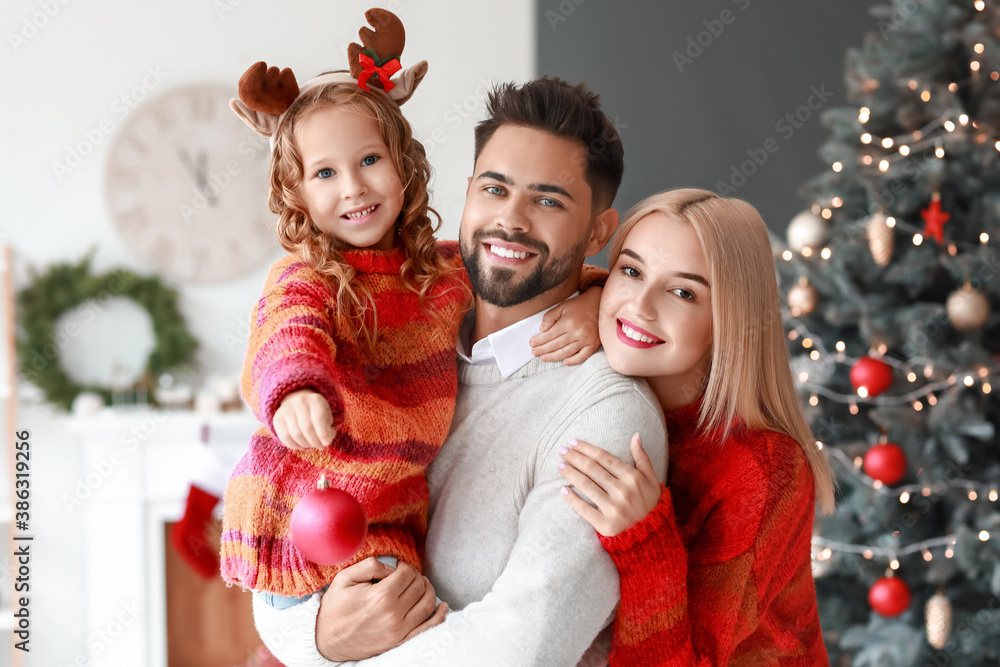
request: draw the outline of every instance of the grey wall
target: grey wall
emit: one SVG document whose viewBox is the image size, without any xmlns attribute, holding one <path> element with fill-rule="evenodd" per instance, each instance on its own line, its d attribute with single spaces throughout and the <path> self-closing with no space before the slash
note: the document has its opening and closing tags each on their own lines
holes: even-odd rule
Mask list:
<svg viewBox="0 0 1000 667">
<path fill-rule="evenodd" d="M 814 109 L 800 108 L 809 102 L 823 108 L 844 105 L 843 65 L 846 48 L 860 44 L 865 34 L 879 29 L 867 12 L 867 0 L 823 2 L 816 0 L 701 0 L 697 2 L 654 2 L 650 0 L 538 0 L 538 57 L 540 74 L 554 74 L 573 82 L 586 81 L 602 98 L 602 105 L 611 118 L 617 118 L 626 153 L 626 173 L 615 205 L 623 211 L 645 196 L 670 187 L 690 186 L 718 190 L 718 181 L 740 183 L 733 175 L 754 152 L 762 165 L 746 164 L 745 172 L 756 170 L 732 193 L 755 204 L 772 230 L 782 232 L 793 215 L 807 206 L 794 192 L 804 181 L 828 167 L 815 154 L 828 134 Z M 785 119 L 786 114 L 797 114 L 805 121 Z M 675 52 L 685 60 L 675 62 Z"/>
</svg>

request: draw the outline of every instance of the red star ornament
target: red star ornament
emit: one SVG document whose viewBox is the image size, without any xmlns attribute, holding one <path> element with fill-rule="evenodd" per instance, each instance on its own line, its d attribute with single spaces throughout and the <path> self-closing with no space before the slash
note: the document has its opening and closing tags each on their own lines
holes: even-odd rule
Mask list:
<svg viewBox="0 0 1000 667">
<path fill-rule="evenodd" d="M 938 243 L 943 245 L 943 224 L 950 220 L 951 214 L 941 210 L 940 198 L 940 194 L 936 192 L 932 195 L 932 199 L 928 208 L 922 210 L 921 214 L 926 223 L 924 233 L 924 237 L 933 237 Z"/>
</svg>

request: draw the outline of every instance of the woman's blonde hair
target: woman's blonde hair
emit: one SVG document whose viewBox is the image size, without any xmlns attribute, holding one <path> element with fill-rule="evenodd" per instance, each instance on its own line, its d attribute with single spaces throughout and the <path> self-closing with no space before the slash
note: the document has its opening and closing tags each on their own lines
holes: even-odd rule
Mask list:
<svg viewBox="0 0 1000 667">
<path fill-rule="evenodd" d="M 812 469 L 818 502 L 824 513 L 832 513 L 834 506 L 834 480 L 829 464 L 819 448 L 804 416 L 793 384 L 785 333 L 781 316 L 776 274 L 766 225 L 754 207 L 741 199 L 721 197 L 709 191 L 697 189 L 674 189 L 651 196 L 640 202 L 629 211 L 610 242 L 610 263 L 614 266 L 630 228 L 651 213 L 660 213 L 691 225 L 699 238 L 709 267 L 712 296 L 712 354 L 698 426 L 704 433 L 720 428 L 725 438 L 735 417 L 739 417 L 752 429 L 773 430 L 790 436 L 800 444 Z"/>
<path fill-rule="evenodd" d="M 304 175 L 301 157 L 294 139 L 294 132 L 298 123 L 324 108 L 348 109 L 371 117 L 376 121 L 404 189 L 403 205 L 396 226 L 396 233 L 405 251 L 406 259 L 400 271 L 405 285 L 418 294 L 421 307 L 432 313 L 427 302 L 428 293 L 438 279 L 455 270 L 447 265 L 439 253 L 434 235 L 441 223 L 440 216 L 429 205 L 428 185 L 431 169 L 423 145 L 413 137 L 411 126 L 402 114 L 398 105 L 381 91 L 363 91 L 356 84 L 332 83 L 315 88 L 298 97 L 288 109 L 275 137 L 269 176 L 269 207 L 278 217 L 276 232 L 282 247 L 299 258 L 327 279 L 335 292 L 338 312 L 344 314 L 351 333 L 373 346 L 377 337 L 377 319 L 372 295 L 352 279 L 355 271 L 342 254 L 348 247 L 345 243 L 323 232 L 310 220 L 307 207 L 298 190 Z"/>
</svg>

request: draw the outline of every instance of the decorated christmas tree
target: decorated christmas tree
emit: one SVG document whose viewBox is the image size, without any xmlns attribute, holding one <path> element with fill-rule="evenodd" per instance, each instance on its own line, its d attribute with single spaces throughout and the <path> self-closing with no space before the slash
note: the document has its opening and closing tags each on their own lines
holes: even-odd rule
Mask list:
<svg viewBox="0 0 1000 667">
<path fill-rule="evenodd" d="M 823 120 L 832 133 L 819 154 L 831 167 L 801 188 L 809 206 L 788 225 L 788 245 L 775 243 L 788 304 L 785 316 L 794 371 L 818 445 L 825 450 L 839 481 L 837 512 L 817 519 L 813 553 L 822 625 L 832 665 L 885 666 L 1000 665 L 1000 400 L 994 387 L 1000 377 L 1000 32 L 999 0 L 905 0 L 871 9 L 878 29 L 845 58 L 849 108 L 829 110 Z"/>
</svg>

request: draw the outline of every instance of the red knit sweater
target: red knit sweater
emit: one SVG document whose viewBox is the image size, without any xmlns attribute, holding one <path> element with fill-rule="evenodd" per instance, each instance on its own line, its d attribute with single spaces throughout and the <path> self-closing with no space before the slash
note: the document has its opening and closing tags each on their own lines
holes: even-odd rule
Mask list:
<svg viewBox="0 0 1000 667">
<path fill-rule="evenodd" d="M 221 572 L 227 582 L 284 595 L 304 595 L 324 587 L 339 570 L 371 555 L 390 554 L 419 569 L 426 530 L 428 493 L 424 472 L 446 438 L 453 414 L 457 383 L 456 339 L 470 294 L 458 286 L 468 283 L 455 241 L 438 244 L 441 257 L 456 270 L 438 281 L 429 292 L 430 306 L 440 316 L 437 320 L 420 308 L 418 295 L 406 287 L 399 273 L 407 255 L 398 247 L 390 251 L 350 250 L 343 255 L 374 299 L 378 320 L 378 341 L 373 350 L 350 334 L 345 317 L 337 312 L 334 291 L 322 276 L 290 254 L 273 265 L 258 304 L 253 308 L 242 381 L 243 396 L 263 425 L 252 437 L 249 448 L 235 468 L 226 491 L 221 552 Z M 320 474 L 326 474 L 332 485 L 352 494 L 363 506 L 370 522 L 368 536 L 360 552 L 344 564 L 326 567 L 306 561 L 291 542 L 289 524 L 292 509 L 301 497 L 313 489 Z M 286 394 L 307 387 L 323 395 L 330 405 L 337 433 L 332 445 L 324 449 L 295 451 L 285 447 L 273 434 L 273 417 Z"/>
<path fill-rule="evenodd" d="M 769 431 L 752 431 L 737 423 L 724 443 L 717 432 L 706 436 L 697 430 L 701 401 L 665 414 L 670 440 L 668 486 L 664 486 L 659 504 L 643 521 L 613 538 L 599 537 L 620 570 L 621 601 L 614 627 L 610 666 L 653 665 L 688 666 L 752 665 L 811 666 L 828 664 L 819 624 L 810 553 L 815 497 L 813 475 L 800 445 L 788 436 Z"/>
</svg>

